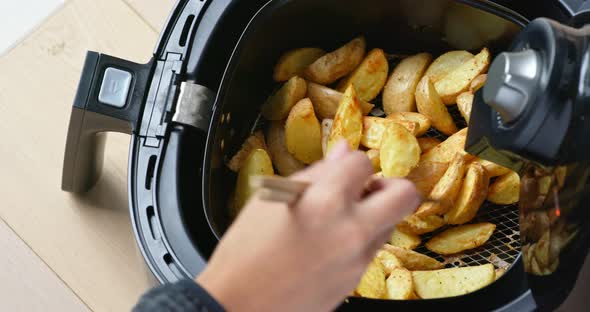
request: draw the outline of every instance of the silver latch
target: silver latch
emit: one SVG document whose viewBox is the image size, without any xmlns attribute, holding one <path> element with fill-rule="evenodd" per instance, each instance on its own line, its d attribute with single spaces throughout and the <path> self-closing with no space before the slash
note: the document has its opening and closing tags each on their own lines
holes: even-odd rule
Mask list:
<svg viewBox="0 0 590 312">
<path fill-rule="evenodd" d="M 215 93 L 206 87 L 190 82 L 182 82 L 180 88 L 180 93 L 176 107 L 176 111 L 171 121 L 200 129 L 204 131 L 208 131 L 209 125 L 211 118 L 213 103 L 215 99 Z"/>
</svg>

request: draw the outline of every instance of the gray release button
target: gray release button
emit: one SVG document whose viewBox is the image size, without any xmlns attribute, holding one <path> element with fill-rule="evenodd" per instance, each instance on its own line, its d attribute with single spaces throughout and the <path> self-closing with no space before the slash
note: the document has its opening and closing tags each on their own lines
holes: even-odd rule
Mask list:
<svg viewBox="0 0 590 312">
<path fill-rule="evenodd" d="M 125 106 L 128 94 L 130 89 L 132 77 L 131 73 L 115 68 L 107 68 L 105 71 L 98 98 L 99 102 L 103 103 L 103 104 L 121 108 Z"/>
</svg>

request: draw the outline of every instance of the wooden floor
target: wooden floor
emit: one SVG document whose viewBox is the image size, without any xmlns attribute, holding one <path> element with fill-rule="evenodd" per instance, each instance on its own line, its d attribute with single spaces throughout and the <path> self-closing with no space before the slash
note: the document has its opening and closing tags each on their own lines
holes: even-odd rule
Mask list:
<svg viewBox="0 0 590 312">
<path fill-rule="evenodd" d="M 15 47 L 0 57 L 0 190 L 3 199 L 0 208 L 0 311 L 129 311 L 140 295 L 152 285 L 136 247 L 128 215 L 126 178 L 129 137 L 124 135 L 110 135 L 107 143 L 103 175 L 97 186 L 87 195 L 75 196 L 60 191 L 61 170 L 69 115 L 86 50 L 94 50 L 139 62 L 148 60 L 167 16 L 173 5 L 173 0 L 67 0 L 65 4 Z"/>
</svg>

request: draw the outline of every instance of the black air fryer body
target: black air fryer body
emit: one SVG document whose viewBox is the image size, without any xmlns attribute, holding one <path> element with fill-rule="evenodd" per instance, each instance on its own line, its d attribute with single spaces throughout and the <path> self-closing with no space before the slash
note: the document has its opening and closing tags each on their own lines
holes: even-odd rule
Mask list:
<svg viewBox="0 0 590 312">
<path fill-rule="evenodd" d="M 227 157 L 235 152 L 249 133 L 257 117 L 260 105 L 274 87 L 271 79 L 274 62 L 287 49 L 304 46 L 318 46 L 329 50 L 360 33 L 366 34 L 369 42 L 373 41 L 392 52 L 408 53 L 427 51 L 436 53 L 451 49 L 435 38 L 417 34 L 421 30 L 411 26 L 411 17 L 401 15 L 403 4 L 421 1 L 354 0 L 179 0 L 170 16 L 149 64 L 137 64 L 89 51 L 73 107 L 64 163 L 63 190 L 81 192 L 91 187 L 99 176 L 102 160 L 103 132 L 116 131 L 131 134 L 129 169 L 129 205 L 138 245 L 151 271 L 160 282 L 169 282 L 197 275 L 205 265 L 220 236 L 228 225 L 225 202 L 234 182 L 224 166 Z M 517 261 L 507 273 L 494 284 L 475 293 L 455 298 L 418 301 L 386 301 L 351 298 L 342 310 L 455 309 L 528 311 L 535 309 L 521 262 Z M 424 1 L 423 9 L 428 10 L 431 3 L 459 3 L 490 12 L 511 21 L 518 27 L 523 27 L 534 18 L 544 16 L 566 23 L 578 12 L 590 7 L 585 1 L 431 1 Z M 508 42 L 493 47 L 497 53 L 508 46 Z"/>
</svg>

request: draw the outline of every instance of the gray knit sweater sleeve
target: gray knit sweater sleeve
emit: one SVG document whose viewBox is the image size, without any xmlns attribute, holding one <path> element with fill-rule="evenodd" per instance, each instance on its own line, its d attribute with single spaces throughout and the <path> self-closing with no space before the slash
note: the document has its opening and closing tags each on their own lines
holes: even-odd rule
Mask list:
<svg viewBox="0 0 590 312">
<path fill-rule="evenodd" d="M 204 289 L 192 280 L 187 279 L 175 283 L 163 285 L 153 289 L 143 295 L 138 303 L 133 309 L 134 312 L 153 312 L 157 311 L 168 312 L 225 312 L 224 308 Z"/>
</svg>

